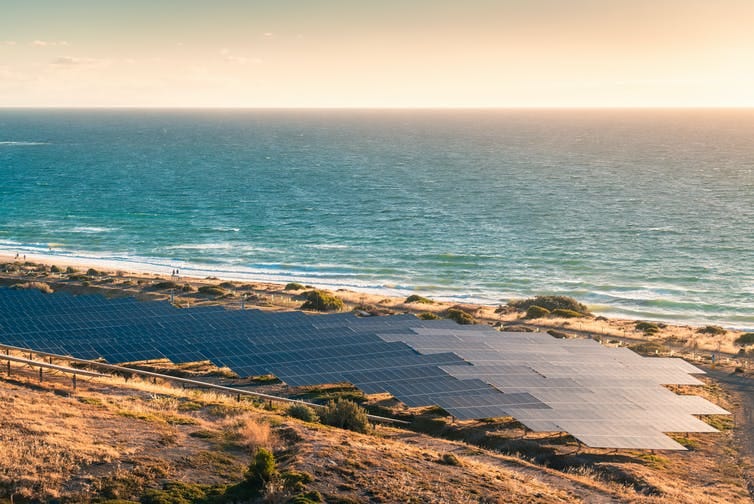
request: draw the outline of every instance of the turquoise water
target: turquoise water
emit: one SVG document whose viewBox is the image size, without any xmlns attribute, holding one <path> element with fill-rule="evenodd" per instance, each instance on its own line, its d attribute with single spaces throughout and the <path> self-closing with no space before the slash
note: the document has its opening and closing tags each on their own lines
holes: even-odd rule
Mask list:
<svg viewBox="0 0 754 504">
<path fill-rule="evenodd" d="M 303 282 L 323 286 L 399 294 L 414 292 L 445 299 L 499 303 L 511 298 L 550 293 L 573 295 L 607 315 L 752 328 L 754 317 L 754 111 L 144 111 L 0 110 L 0 251 L 86 258 L 127 268 L 233 278 Z"/>
</svg>

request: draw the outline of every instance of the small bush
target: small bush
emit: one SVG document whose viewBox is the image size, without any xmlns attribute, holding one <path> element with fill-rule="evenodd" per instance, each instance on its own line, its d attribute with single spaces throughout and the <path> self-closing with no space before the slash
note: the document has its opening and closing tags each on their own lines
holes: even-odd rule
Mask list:
<svg viewBox="0 0 754 504">
<path fill-rule="evenodd" d="M 319 290 L 313 290 L 306 293 L 306 301 L 302 304 L 301 308 L 304 309 L 322 311 L 339 311 L 343 310 L 344 306 L 343 300 L 327 292 Z"/>
<path fill-rule="evenodd" d="M 723 335 L 727 334 L 727 330 L 720 326 L 710 325 L 697 329 L 698 333 L 714 335 Z"/>
<path fill-rule="evenodd" d="M 735 340 L 734 343 L 739 346 L 743 346 L 751 344 L 754 344 L 754 333 L 744 333 Z"/>
<path fill-rule="evenodd" d="M 642 331 L 647 335 L 652 335 L 660 331 L 660 327 L 657 323 L 642 321 L 636 321 L 635 326 L 636 330 Z"/>
<path fill-rule="evenodd" d="M 53 273 L 60 273 L 61 271 L 61 270 L 58 266 L 54 265 L 53 264 L 50 268 L 50 272 Z"/>
<path fill-rule="evenodd" d="M 65 273 L 68 274 L 74 274 L 77 272 L 73 267 L 69 266 L 67 268 L 66 266 Z"/>
<path fill-rule="evenodd" d="M 303 404 L 293 404 L 288 409 L 288 413 L 291 417 L 299 419 L 308 422 L 316 422 L 319 420 L 319 416 L 313 408 L 307 405 Z"/>
<path fill-rule="evenodd" d="M 652 354 L 665 353 L 669 351 L 668 347 L 665 346 L 660 343 L 656 342 L 642 342 L 629 346 L 629 349 L 641 353 L 648 354 Z"/>
<path fill-rule="evenodd" d="M 355 431 L 363 433 L 369 432 L 371 428 L 366 411 L 354 402 L 346 399 L 339 399 L 336 401 L 330 401 L 321 414 L 321 419 L 324 424 Z"/>
<path fill-rule="evenodd" d="M 188 504 L 205 501 L 210 486 L 182 483 L 184 482 L 166 482 L 161 490 L 153 489 L 147 489 L 141 499 L 142 504 Z"/>
<path fill-rule="evenodd" d="M 253 460 L 245 474 L 245 480 L 251 485 L 256 488 L 261 488 L 274 477 L 277 475 L 276 463 L 273 453 L 264 448 L 259 448 L 255 453 Z"/>
<path fill-rule="evenodd" d="M 431 300 L 427 298 L 414 294 L 406 298 L 405 303 L 413 303 L 430 304 L 435 303 Z"/>
<path fill-rule="evenodd" d="M 181 287 L 181 291 L 184 292 L 192 292 L 196 289 L 194 287 L 187 283 Z"/>
<path fill-rule="evenodd" d="M 318 491 L 314 490 L 308 492 L 297 495 L 291 498 L 288 502 L 288 504 L 314 504 L 318 503 L 323 502 L 323 497 Z M 336 502 L 345 502 L 340 497 Z"/>
<path fill-rule="evenodd" d="M 93 268 L 89 268 L 87 271 L 87 275 L 90 276 L 101 276 L 105 274 Z"/>
<path fill-rule="evenodd" d="M 302 491 L 305 489 L 305 485 L 315 481 L 312 475 L 306 472 L 292 471 L 286 471 L 280 474 L 282 479 L 284 488 L 290 491 Z"/>
<path fill-rule="evenodd" d="M 425 312 L 418 314 L 417 317 L 423 320 L 436 320 L 442 318 L 437 315 L 431 312 Z"/>
<path fill-rule="evenodd" d="M 476 323 L 476 319 L 471 315 L 461 310 L 453 308 L 450 308 L 443 313 L 444 318 L 452 320 L 459 324 L 464 325 L 470 325 Z"/>
<path fill-rule="evenodd" d="M 52 294 L 54 291 L 50 285 L 46 283 L 42 282 L 27 282 L 15 284 L 11 286 L 12 289 L 21 290 L 36 289 L 46 294 Z"/>
<path fill-rule="evenodd" d="M 552 310 L 551 315 L 555 317 L 566 318 L 580 318 L 588 316 L 584 313 L 568 309 L 563 309 L 557 308 L 559 309 Z"/>
<path fill-rule="evenodd" d="M 568 337 L 567 333 L 551 329 L 547 331 L 548 334 L 556 338 L 561 339 L 567 339 Z"/>
<path fill-rule="evenodd" d="M 198 288 L 199 293 L 207 295 L 218 296 L 222 296 L 228 293 L 225 290 L 216 286 L 206 285 Z"/>
<path fill-rule="evenodd" d="M 558 309 L 570 310 L 585 314 L 589 313 L 587 306 L 568 296 L 538 296 L 522 300 L 512 300 L 507 305 L 515 308 L 520 311 L 525 311 L 532 306 L 538 306 L 551 311 Z"/>
<path fill-rule="evenodd" d="M 551 312 L 546 308 L 536 305 L 532 305 L 527 308 L 525 318 L 528 319 L 532 319 L 541 318 L 549 316 Z"/>
<path fill-rule="evenodd" d="M 286 284 L 284 288 L 284 290 L 288 291 L 292 290 L 297 291 L 305 289 L 306 287 L 302 284 L 295 282 L 291 282 L 287 284 Z"/>
<path fill-rule="evenodd" d="M 457 466 L 461 466 L 462 464 L 458 457 L 452 453 L 444 453 L 440 459 L 439 462 L 446 465 Z"/>
<path fill-rule="evenodd" d="M 178 286 L 175 282 L 169 281 L 164 281 L 158 283 L 153 286 L 153 288 L 157 290 L 174 289 L 178 287 Z"/>
</svg>

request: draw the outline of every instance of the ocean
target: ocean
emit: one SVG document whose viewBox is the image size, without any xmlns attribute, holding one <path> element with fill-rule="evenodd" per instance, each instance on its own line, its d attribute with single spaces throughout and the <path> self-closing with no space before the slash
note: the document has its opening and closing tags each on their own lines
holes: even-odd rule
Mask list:
<svg viewBox="0 0 754 504">
<path fill-rule="evenodd" d="M 46 110 L 0 109 L 0 252 L 82 259 L 118 269 L 168 273 L 178 267 L 182 274 L 246 280 L 290 282 L 397 295 L 415 293 L 439 299 L 496 304 L 544 293 L 573 296 L 607 316 L 754 329 L 754 110 L 493 110 L 489 111 L 369 110 Z"/>
</svg>

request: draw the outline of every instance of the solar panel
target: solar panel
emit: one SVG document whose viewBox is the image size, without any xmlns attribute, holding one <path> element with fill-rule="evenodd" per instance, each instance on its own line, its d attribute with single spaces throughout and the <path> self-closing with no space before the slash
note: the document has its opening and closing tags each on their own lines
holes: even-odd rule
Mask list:
<svg viewBox="0 0 754 504">
<path fill-rule="evenodd" d="M 221 307 L 175 308 L 167 302 L 140 302 L 132 298 L 107 299 L 98 295 L 74 296 L 63 293 L 46 295 L 36 290 L 13 290 L 0 288 L 0 344 L 87 359 L 103 358 L 112 364 L 166 358 L 176 363 L 209 360 L 219 366 L 227 366 L 240 376 L 273 374 L 291 386 L 349 382 L 368 393 L 390 393 L 409 407 L 436 405 L 460 419 L 512 416 L 534 431 L 567 431 L 589 446 L 622 448 L 683 449 L 663 432 L 710 432 L 716 430 L 693 415 L 726 414 L 725 410 L 697 396 L 678 396 L 662 386 L 668 384 L 701 384 L 693 375 L 702 371 L 681 359 L 644 358 L 626 349 L 607 348 L 592 340 L 561 340 L 542 333 L 501 333 L 487 326 L 461 326 L 447 320 L 420 320 L 412 315 L 361 318 L 349 313 L 313 316 L 298 312 L 275 313 L 256 310 L 228 311 Z"/>
</svg>

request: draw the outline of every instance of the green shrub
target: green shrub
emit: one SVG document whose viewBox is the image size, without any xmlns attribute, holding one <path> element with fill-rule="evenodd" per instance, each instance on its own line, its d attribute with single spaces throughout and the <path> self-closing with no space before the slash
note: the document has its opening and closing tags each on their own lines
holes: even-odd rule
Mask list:
<svg viewBox="0 0 754 504">
<path fill-rule="evenodd" d="M 714 335 L 723 335 L 727 334 L 727 330 L 720 326 L 710 325 L 697 329 L 698 333 Z"/>
<path fill-rule="evenodd" d="M 442 318 L 437 315 L 431 312 L 425 312 L 418 314 L 417 317 L 423 320 L 436 320 Z"/>
<path fill-rule="evenodd" d="M 448 319 L 453 320 L 457 323 L 463 325 L 470 325 L 476 323 L 476 319 L 469 314 L 459 309 L 453 308 L 448 308 L 443 314 L 444 318 Z"/>
<path fill-rule="evenodd" d="M 636 321 L 635 326 L 636 330 L 642 331 L 647 335 L 651 335 L 659 332 L 660 328 L 658 324 L 652 322 L 640 321 Z"/>
<path fill-rule="evenodd" d="M 297 495 L 288 500 L 286 504 L 314 504 L 318 503 L 323 502 L 323 497 L 318 491 L 314 490 L 308 492 Z M 341 498 L 336 502 L 344 502 Z"/>
<path fill-rule="evenodd" d="M 184 292 L 191 292 L 195 290 L 194 287 L 187 283 L 181 287 L 181 291 Z"/>
<path fill-rule="evenodd" d="M 413 303 L 430 304 L 435 303 L 431 300 L 427 298 L 414 294 L 406 298 L 405 303 Z"/>
<path fill-rule="evenodd" d="M 735 340 L 734 343 L 739 346 L 743 346 L 751 344 L 754 344 L 754 333 L 744 333 Z"/>
<path fill-rule="evenodd" d="M 106 274 L 104 272 L 100 272 L 97 270 L 93 268 L 89 268 L 87 271 L 87 275 L 90 276 L 102 276 Z"/>
<path fill-rule="evenodd" d="M 307 405 L 303 404 L 294 404 L 289 407 L 287 411 L 289 416 L 308 422 L 316 422 L 319 420 L 319 416 L 313 408 Z"/>
<path fill-rule="evenodd" d="M 254 455 L 254 459 L 245 474 L 245 481 L 255 488 L 261 488 L 274 477 L 277 475 L 276 463 L 273 453 L 264 448 L 258 448 Z"/>
<path fill-rule="evenodd" d="M 532 306 L 538 306 L 551 311 L 558 309 L 569 310 L 585 314 L 589 313 L 587 306 L 568 296 L 538 296 L 522 300 L 512 300 L 507 305 L 513 307 L 519 311 L 525 311 Z"/>
<path fill-rule="evenodd" d="M 568 309 L 563 309 L 559 308 L 551 311 L 551 315 L 555 317 L 568 318 L 581 318 L 587 316 L 585 313 L 580 312 Z"/>
<path fill-rule="evenodd" d="M 305 489 L 305 485 L 311 483 L 314 479 L 312 475 L 306 472 L 292 471 L 293 470 L 280 473 L 284 488 L 290 491 L 297 491 L 301 492 Z"/>
<path fill-rule="evenodd" d="M 172 481 L 164 484 L 162 490 L 152 489 L 147 489 L 141 499 L 142 504 L 190 504 L 204 501 L 207 497 L 207 493 L 210 488 L 209 486 L 183 483 L 183 482 Z"/>
<path fill-rule="evenodd" d="M 228 293 L 225 290 L 216 286 L 206 285 L 198 288 L 199 293 L 208 295 L 217 296 L 222 296 Z"/>
<path fill-rule="evenodd" d="M 306 301 L 302 304 L 301 308 L 304 309 L 322 311 L 339 311 L 343 310 L 344 306 L 343 300 L 327 292 L 319 290 L 313 290 L 305 293 Z"/>
<path fill-rule="evenodd" d="M 305 289 L 306 287 L 302 284 L 295 282 L 290 282 L 285 285 L 284 290 L 288 291 L 292 290 L 296 291 Z"/>
<path fill-rule="evenodd" d="M 525 318 L 528 319 L 533 319 L 546 317 L 550 315 L 550 311 L 546 308 L 536 305 L 532 305 L 527 308 Z"/>
<path fill-rule="evenodd" d="M 68 274 L 75 274 L 76 272 L 76 271 L 73 267 L 69 266 L 67 268 L 66 266 L 65 273 Z"/>
<path fill-rule="evenodd" d="M 50 268 L 50 272 L 55 273 L 60 273 L 61 271 L 61 270 L 58 266 L 54 265 L 53 264 Z"/>
<path fill-rule="evenodd" d="M 321 414 L 321 419 L 324 424 L 355 431 L 363 433 L 369 432 L 371 428 L 366 411 L 353 401 L 346 399 L 339 399 L 336 401 L 330 401 Z"/>
</svg>

